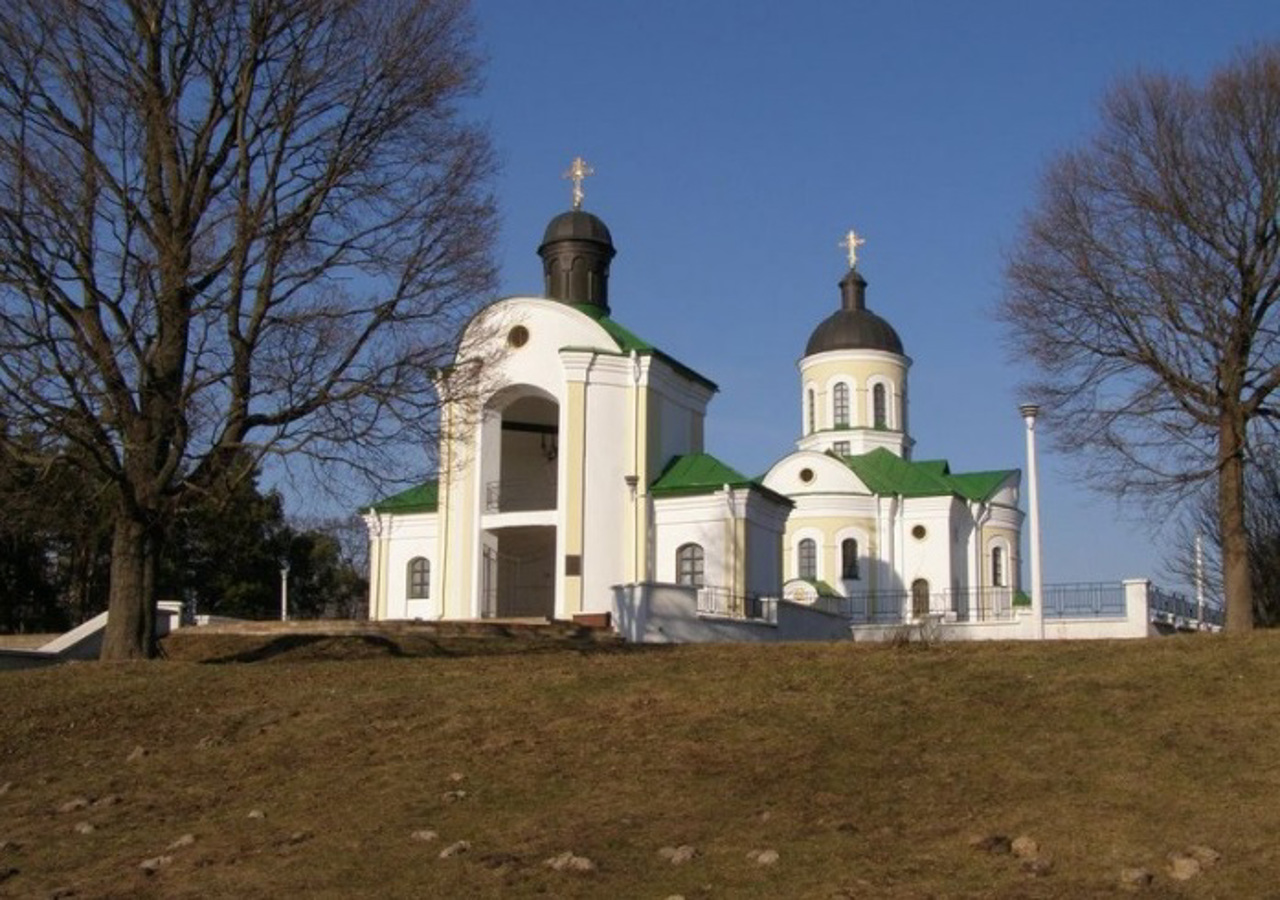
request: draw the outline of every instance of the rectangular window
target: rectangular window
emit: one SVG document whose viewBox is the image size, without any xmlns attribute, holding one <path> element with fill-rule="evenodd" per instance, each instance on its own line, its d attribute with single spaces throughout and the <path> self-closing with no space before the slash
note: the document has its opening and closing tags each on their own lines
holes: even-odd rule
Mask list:
<svg viewBox="0 0 1280 900">
<path fill-rule="evenodd" d="M 834 444 L 833 449 L 836 455 L 844 457 L 850 455 L 850 443 L 847 441 L 836 441 Z"/>
</svg>

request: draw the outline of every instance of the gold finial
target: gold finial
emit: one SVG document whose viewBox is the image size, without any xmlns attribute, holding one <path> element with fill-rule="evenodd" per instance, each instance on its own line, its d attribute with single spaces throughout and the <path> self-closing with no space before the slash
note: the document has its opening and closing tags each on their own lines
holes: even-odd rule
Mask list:
<svg viewBox="0 0 1280 900">
<path fill-rule="evenodd" d="M 584 198 L 583 183 L 584 179 L 594 174 L 594 170 L 580 157 L 575 157 L 569 169 L 563 173 L 562 177 L 573 181 L 573 209 L 580 209 Z"/>
<path fill-rule="evenodd" d="M 856 234 L 854 230 L 850 229 L 838 245 L 846 250 L 848 257 L 850 269 L 856 268 L 857 260 L 857 248 L 866 243 L 865 239 Z"/>
</svg>

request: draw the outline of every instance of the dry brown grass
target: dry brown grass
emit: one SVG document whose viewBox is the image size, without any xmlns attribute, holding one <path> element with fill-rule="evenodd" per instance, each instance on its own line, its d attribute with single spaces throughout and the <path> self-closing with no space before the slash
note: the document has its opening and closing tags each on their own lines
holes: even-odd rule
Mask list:
<svg viewBox="0 0 1280 900">
<path fill-rule="evenodd" d="M 47 897 L 65 887 L 77 897 L 486 897 L 727 898 L 1090 897 L 1118 895 L 1117 874 L 1125 866 L 1146 866 L 1158 875 L 1149 897 L 1274 897 L 1280 834 L 1280 633 L 1238 639 L 1195 637 L 1135 643 L 907 647 L 833 645 L 586 648 L 491 655 L 476 642 L 438 642 L 409 654 L 394 642 L 328 639 L 285 645 L 248 637 L 185 647 L 171 656 L 263 659 L 253 664 L 83 664 L 0 676 L 0 830 L 0 896 Z M 1032 835 L 1053 859 L 1053 874 L 1033 879 L 1012 858 L 975 851 L 968 838 L 991 833 Z M 1193 842 L 1213 845 L 1224 861 L 1191 883 L 1164 877 L 1164 856 Z M 542 861 L 567 849 L 596 862 L 593 875 L 551 871 Z M 700 850 L 693 862 L 673 867 L 657 851 L 687 842 Z M 752 849 L 777 849 L 780 861 L 765 868 L 746 859 Z M 468 854 L 440 860 L 439 850 L 458 839 L 472 842 Z M 166 853 L 173 861 L 151 876 L 138 863 Z M 83 811 L 57 812 L 76 797 L 99 802 Z M 434 844 L 410 838 L 420 828 L 440 833 Z M 167 845 L 188 832 L 196 843 L 168 852 Z"/>
</svg>

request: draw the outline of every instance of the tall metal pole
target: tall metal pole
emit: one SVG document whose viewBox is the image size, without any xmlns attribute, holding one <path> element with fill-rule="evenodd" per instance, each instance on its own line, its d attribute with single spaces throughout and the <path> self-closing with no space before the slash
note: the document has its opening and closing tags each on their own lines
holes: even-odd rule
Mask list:
<svg viewBox="0 0 1280 900">
<path fill-rule="evenodd" d="M 284 562 L 281 567 L 281 600 L 280 619 L 283 623 L 288 621 L 288 579 L 290 568 L 289 562 Z"/>
<path fill-rule="evenodd" d="M 1036 624 L 1037 638 L 1044 638 L 1044 605 L 1041 560 L 1041 541 L 1038 496 L 1038 480 L 1035 438 L 1035 423 L 1040 410 L 1039 406 L 1034 404 L 1024 404 L 1019 407 L 1026 426 L 1026 443 L 1028 482 L 1028 501 L 1030 521 L 1029 551 L 1030 557 L 1031 595 Z"/>
</svg>

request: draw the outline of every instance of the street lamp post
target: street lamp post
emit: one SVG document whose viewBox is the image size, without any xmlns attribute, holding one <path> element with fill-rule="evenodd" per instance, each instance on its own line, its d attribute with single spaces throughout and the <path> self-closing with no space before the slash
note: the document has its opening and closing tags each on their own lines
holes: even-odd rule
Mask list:
<svg viewBox="0 0 1280 900">
<path fill-rule="evenodd" d="M 1019 407 L 1026 426 L 1026 444 L 1028 479 L 1028 501 L 1030 521 L 1029 551 L 1030 559 L 1031 594 L 1036 624 L 1037 638 L 1044 638 L 1044 621 L 1043 588 L 1041 564 L 1041 543 L 1038 495 L 1038 481 L 1035 438 L 1035 423 L 1041 407 L 1034 404 L 1024 404 Z"/>
<path fill-rule="evenodd" d="M 290 565 L 286 560 L 280 567 L 281 579 L 280 619 L 283 623 L 288 621 L 288 578 L 290 570 Z"/>
</svg>

